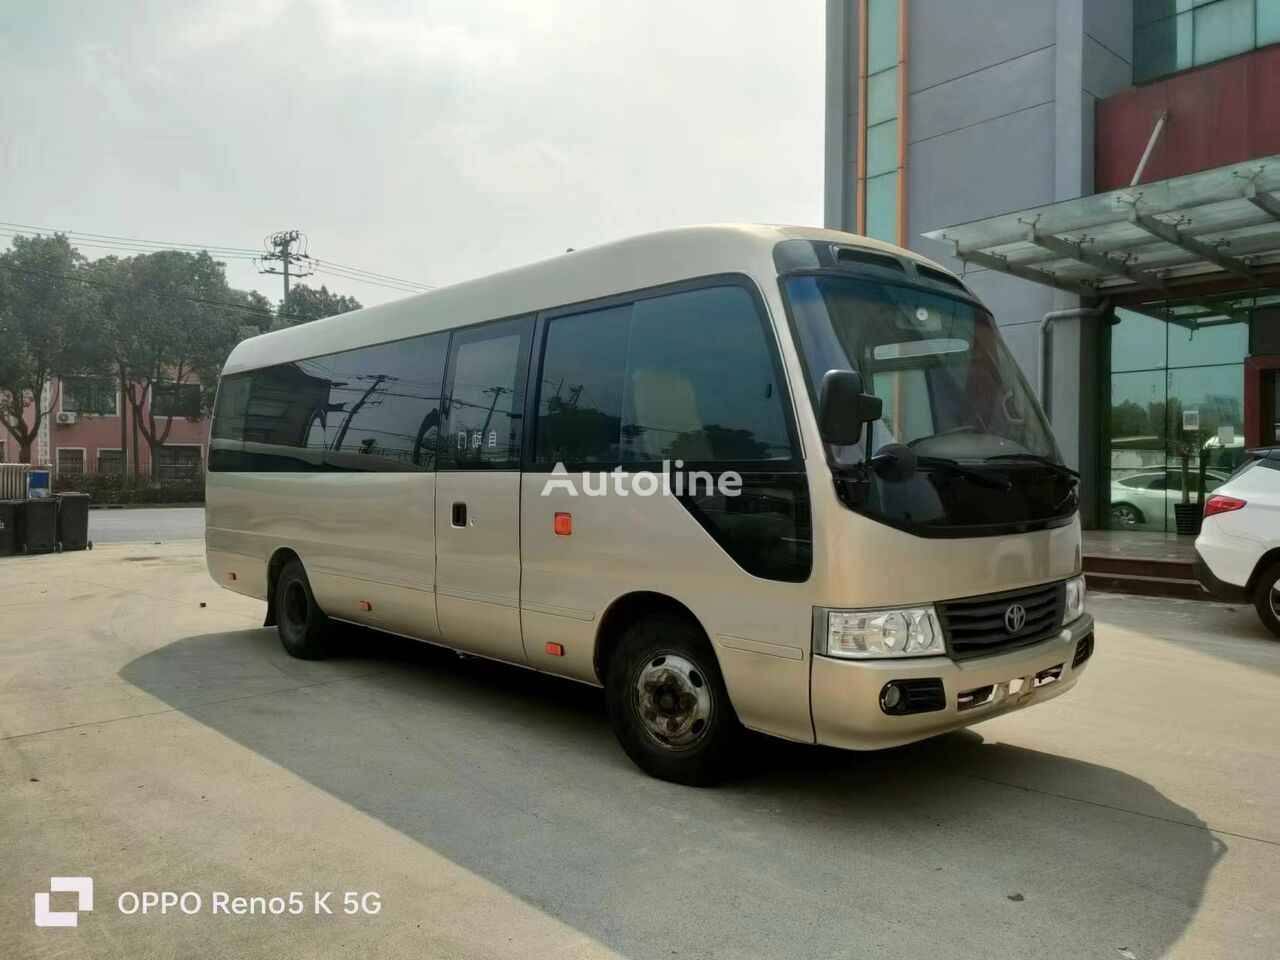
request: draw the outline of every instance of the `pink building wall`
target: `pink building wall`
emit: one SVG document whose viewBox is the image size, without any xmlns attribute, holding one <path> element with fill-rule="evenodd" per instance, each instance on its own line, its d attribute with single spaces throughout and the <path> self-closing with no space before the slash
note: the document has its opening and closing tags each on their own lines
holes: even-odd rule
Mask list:
<svg viewBox="0 0 1280 960">
<path fill-rule="evenodd" d="M 120 414 L 124 413 L 128 431 L 128 460 L 130 468 L 148 472 L 151 467 L 150 449 L 141 431 L 134 432 L 128 404 L 116 393 L 116 413 L 112 415 L 77 413 L 74 424 L 57 424 L 57 414 L 62 411 L 62 392 L 57 381 L 50 381 L 49 396 L 54 398 L 51 411 L 45 418 L 40 437 L 32 449 L 32 459 L 37 463 L 47 463 L 59 469 L 59 450 L 82 451 L 85 472 L 98 472 L 100 451 L 119 451 L 121 446 Z M 165 447 L 199 447 L 199 461 L 203 464 L 207 451 L 209 419 L 190 421 L 182 417 L 157 417 L 157 434 L 163 434 L 166 419 L 172 419 L 172 426 L 165 441 Z M 21 457 L 17 441 L 0 425 L 0 450 L 4 462 L 16 462 Z M 25 412 L 26 423 L 32 422 L 33 412 L 30 403 Z M 144 407 L 144 418 L 150 405 L 150 396 Z M 65 454 L 61 461 L 70 462 Z"/>
</svg>

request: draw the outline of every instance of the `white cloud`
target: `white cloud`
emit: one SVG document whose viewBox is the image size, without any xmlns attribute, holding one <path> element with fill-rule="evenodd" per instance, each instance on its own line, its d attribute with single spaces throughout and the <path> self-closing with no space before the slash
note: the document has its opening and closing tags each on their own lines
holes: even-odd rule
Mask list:
<svg viewBox="0 0 1280 960">
<path fill-rule="evenodd" d="M 431 282 L 459 280 L 645 229 L 706 220 L 818 221 L 821 215 L 823 3 L 780 4 L 764 0 L 524 0 L 442 0 L 408 3 L 343 0 L 289 0 L 189 3 L 147 0 L 126 17 L 118 7 L 57 2 L 23 5 L 0 48 L 0 111 L 9 127 L 0 154 L 0 219 L 143 237 L 251 247 L 272 230 L 296 226 L 309 234 L 313 253 L 326 259 Z M 275 284 L 237 263 L 233 281 L 275 295 Z M 332 285 L 372 303 L 397 294 L 335 280 Z"/>
</svg>

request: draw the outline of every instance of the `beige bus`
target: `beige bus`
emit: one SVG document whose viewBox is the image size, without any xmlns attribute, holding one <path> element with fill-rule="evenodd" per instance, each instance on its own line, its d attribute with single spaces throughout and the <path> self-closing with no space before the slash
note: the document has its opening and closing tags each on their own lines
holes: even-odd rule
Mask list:
<svg viewBox="0 0 1280 960">
<path fill-rule="evenodd" d="M 263 600 L 289 654 L 312 659 L 332 652 L 331 620 L 350 622 L 603 687 L 609 715 L 623 749 L 645 772 L 677 782 L 708 783 L 723 771 L 741 726 L 790 740 L 860 750 L 908 743 L 1044 701 L 1072 687 L 1093 651 L 1092 618 L 1085 612 L 1076 475 L 1063 464 L 1043 415 L 985 308 L 960 278 L 913 253 L 853 235 L 808 228 L 721 224 L 663 230 L 417 296 L 245 340 L 226 362 L 213 421 L 207 489 L 207 562 L 221 586 Z"/>
</svg>

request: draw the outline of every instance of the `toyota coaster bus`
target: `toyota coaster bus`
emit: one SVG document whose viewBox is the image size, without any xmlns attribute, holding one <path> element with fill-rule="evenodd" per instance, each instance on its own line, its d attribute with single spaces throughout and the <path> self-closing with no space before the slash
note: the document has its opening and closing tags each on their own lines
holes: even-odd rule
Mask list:
<svg viewBox="0 0 1280 960">
<path fill-rule="evenodd" d="M 857 236 L 809 228 L 719 224 L 658 231 L 390 303 L 253 337 L 233 349 L 218 389 L 207 476 L 207 564 L 220 586 L 264 601 L 288 653 L 312 659 L 331 652 L 330 621 L 350 622 L 603 687 L 610 719 L 625 752 L 648 774 L 682 783 L 710 783 L 723 768 L 739 725 L 790 740 L 859 750 L 901 745 L 1047 700 L 1073 687 L 1093 650 L 1093 621 L 1085 611 L 1076 474 L 1063 464 L 1044 416 L 986 310 L 960 278 L 913 253 Z"/>
</svg>

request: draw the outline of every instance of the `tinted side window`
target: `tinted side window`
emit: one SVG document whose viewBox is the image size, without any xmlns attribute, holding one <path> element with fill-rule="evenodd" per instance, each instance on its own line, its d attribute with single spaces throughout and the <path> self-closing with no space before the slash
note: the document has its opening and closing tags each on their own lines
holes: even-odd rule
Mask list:
<svg viewBox="0 0 1280 960">
<path fill-rule="evenodd" d="M 616 463 L 620 461 L 620 436 L 623 392 L 632 307 L 628 305 L 552 319 L 547 326 L 535 432 L 535 461 L 540 464 L 571 463 Z"/>
<path fill-rule="evenodd" d="M 251 376 L 244 374 L 223 377 L 219 384 L 213 421 L 211 427 L 211 438 L 235 441 L 243 441 L 244 420 L 251 383 Z"/>
<path fill-rule="evenodd" d="M 443 438 L 439 452 L 439 466 L 443 469 L 516 469 L 518 465 L 523 418 L 524 379 L 532 320 L 523 318 L 454 331 L 450 349 L 449 382 Z"/>
<path fill-rule="evenodd" d="M 318 471 L 324 469 L 325 434 L 333 375 L 334 358 L 330 356 L 310 359 L 254 371 L 245 416 L 245 469 L 252 471 Z"/>
<path fill-rule="evenodd" d="M 441 385 L 449 334 L 442 333 L 279 365 L 225 378 L 220 388 L 213 428 L 214 441 L 243 441 L 243 450 L 229 448 L 226 443 L 211 445 L 210 470 L 281 471 L 408 471 L 433 469 L 441 414 Z"/>
<path fill-rule="evenodd" d="M 629 348 L 622 420 L 622 461 L 649 462 L 679 458 L 687 462 L 791 460 L 793 456 L 781 396 L 764 323 L 749 293 L 739 286 L 722 286 L 642 300 L 635 304 Z"/>
<path fill-rule="evenodd" d="M 440 403 L 448 334 L 437 334 L 412 340 L 378 345 L 335 356 L 324 433 L 328 461 L 337 469 L 433 469 L 435 461 L 435 449 L 440 423 Z"/>
</svg>

